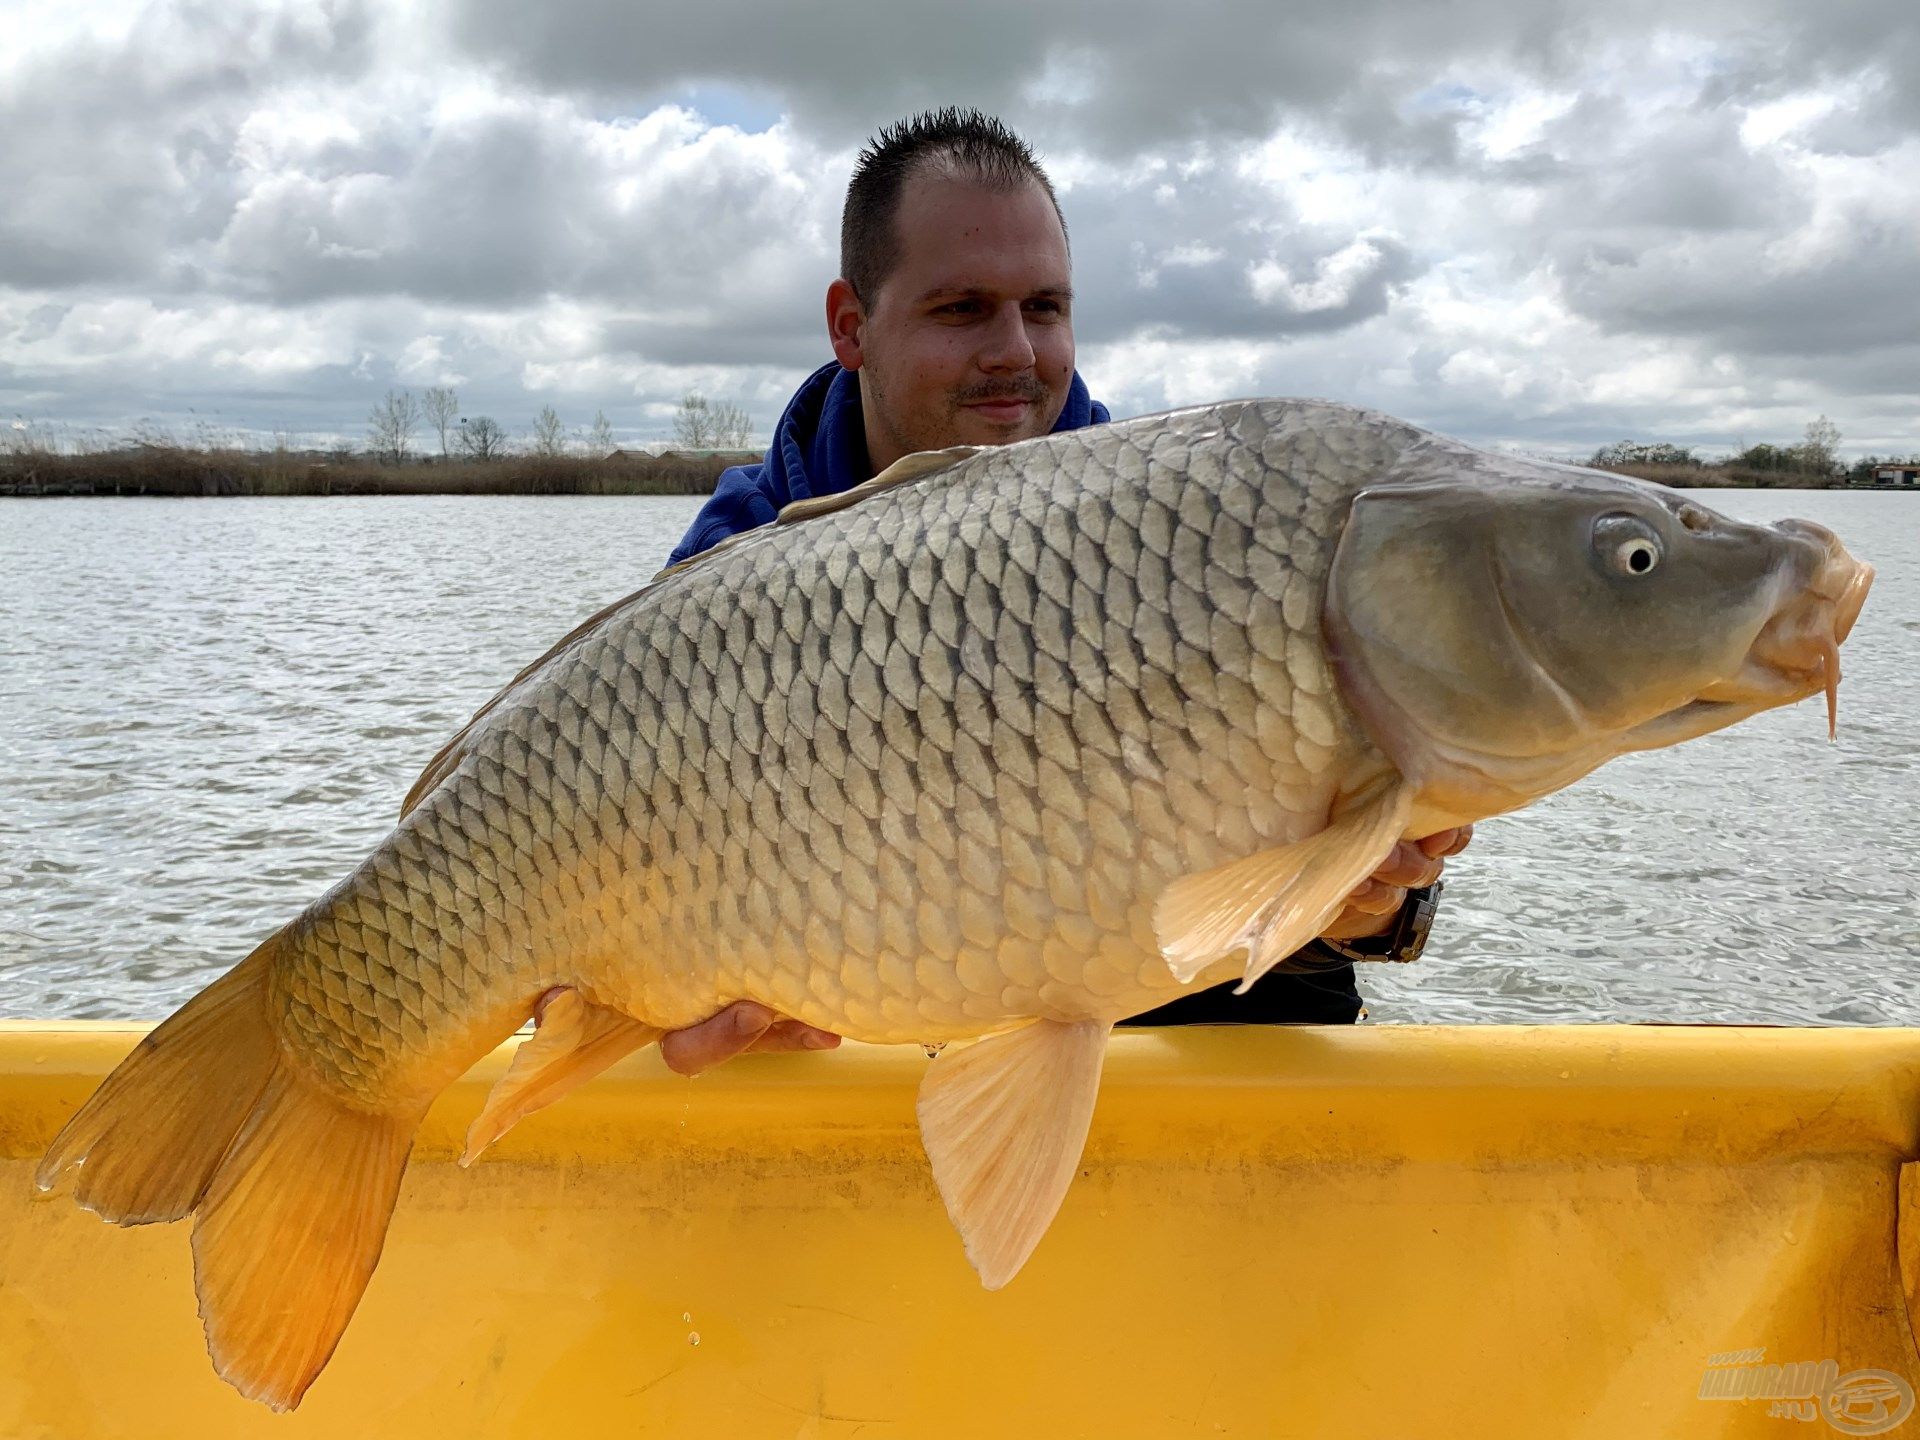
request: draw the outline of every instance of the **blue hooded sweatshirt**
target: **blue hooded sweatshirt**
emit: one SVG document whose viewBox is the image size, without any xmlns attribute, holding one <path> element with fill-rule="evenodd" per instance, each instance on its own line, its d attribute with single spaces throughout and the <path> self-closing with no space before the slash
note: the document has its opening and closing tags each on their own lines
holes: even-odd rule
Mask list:
<svg viewBox="0 0 1920 1440">
<path fill-rule="evenodd" d="M 812 374 L 790 401 L 776 429 L 770 449 L 762 462 L 727 469 L 719 478 L 714 491 L 667 562 L 676 564 L 739 532 L 774 521 L 780 508 L 792 501 L 843 492 L 871 477 L 858 376 L 832 361 Z M 1090 399 L 1088 388 L 1076 371 L 1054 433 L 1110 421 L 1108 408 Z"/>
</svg>

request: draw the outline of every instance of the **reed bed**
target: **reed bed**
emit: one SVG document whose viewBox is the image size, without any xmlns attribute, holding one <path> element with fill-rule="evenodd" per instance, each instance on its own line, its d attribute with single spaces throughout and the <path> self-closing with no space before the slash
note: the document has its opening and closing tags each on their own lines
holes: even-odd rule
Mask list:
<svg viewBox="0 0 1920 1440">
<path fill-rule="evenodd" d="M 724 468 L 758 459 L 758 454 L 571 456 L 513 455 L 486 461 L 455 459 L 390 465 L 364 455 L 316 457 L 298 452 L 195 449 L 171 446 L 140 447 L 66 454 L 28 451 L 0 455 L 0 495 L 250 496 L 584 494 L 606 495 L 707 494 Z"/>
</svg>

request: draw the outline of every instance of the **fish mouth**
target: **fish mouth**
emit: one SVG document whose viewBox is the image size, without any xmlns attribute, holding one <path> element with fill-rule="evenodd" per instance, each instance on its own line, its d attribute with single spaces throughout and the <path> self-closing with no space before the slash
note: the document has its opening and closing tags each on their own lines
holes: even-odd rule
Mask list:
<svg viewBox="0 0 1920 1440">
<path fill-rule="evenodd" d="M 1856 623 L 1875 575 L 1873 567 L 1850 556 L 1831 532 L 1809 522 L 1789 521 L 1781 525 L 1825 547 L 1806 586 L 1775 612 L 1756 636 L 1739 670 L 1732 676 L 1701 691 L 1695 699 L 1640 726 L 1630 733 L 1631 749 L 1651 749 L 1707 733 L 1754 714 L 1825 692 L 1829 739 L 1837 738 L 1838 687 L 1841 676 L 1839 649 Z"/>
</svg>

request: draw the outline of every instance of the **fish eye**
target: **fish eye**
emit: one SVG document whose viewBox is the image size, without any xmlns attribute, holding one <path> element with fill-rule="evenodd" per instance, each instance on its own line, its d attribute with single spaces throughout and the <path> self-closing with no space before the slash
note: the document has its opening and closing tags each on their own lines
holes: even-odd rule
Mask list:
<svg viewBox="0 0 1920 1440">
<path fill-rule="evenodd" d="M 1646 575 L 1657 568 L 1663 556 L 1663 549 L 1658 535 L 1644 522 L 1632 516 L 1616 514 L 1602 517 L 1594 524 L 1593 545 L 1595 556 L 1613 573 L 1632 578 Z"/>
</svg>

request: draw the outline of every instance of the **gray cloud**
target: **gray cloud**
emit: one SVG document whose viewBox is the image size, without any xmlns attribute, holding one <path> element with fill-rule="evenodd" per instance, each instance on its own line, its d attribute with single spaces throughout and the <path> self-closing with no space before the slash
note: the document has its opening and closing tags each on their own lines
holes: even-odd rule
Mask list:
<svg viewBox="0 0 1920 1440">
<path fill-rule="evenodd" d="M 0 195 L 0 283 L 47 286 L 93 282 L 166 282 L 174 251 L 219 233 L 235 195 L 226 163 L 240 121 L 261 89 L 285 74 L 320 83 L 358 73 L 367 66 L 370 20 L 361 0 L 247 10 L 194 0 L 143 9 L 125 40 L 111 46 L 80 38 L 19 59 L 0 96 Z"/>
<path fill-rule="evenodd" d="M 1907 342 L 1920 331 L 1920 257 L 1911 228 L 1897 228 L 1876 216 L 1853 217 L 1846 226 L 1844 247 L 1803 261 L 1770 260 L 1765 243 L 1746 237 L 1710 238 L 1644 255 L 1591 250 L 1561 261 L 1569 304 L 1609 328 L 1698 339 L 1718 348 L 1739 352 L 1817 356 Z"/>
<path fill-rule="evenodd" d="M 455 0 L 454 34 L 471 52 L 547 86 L 642 102 L 673 94 L 691 80 L 770 90 L 811 128 L 851 142 L 883 119 L 938 103 L 972 103 L 1004 113 L 1079 148 L 1119 154 L 1188 137 L 1207 141 L 1264 136 L 1285 116 L 1304 116 L 1337 129 L 1376 161 L 1446 162 L 1460 155 L 1458 132 L 1470 109 L 1433 95 L 1434 79 L 1458 62 L 1564 83 L 1579 76 L 1608 45 L 1621 45 L 1628 66 L 1667 36 L 1720 37 L 1725 57 L 1711 78 L 1723 93 L 1774 94 L 1798 78 L 1879 75 L 1914 105 L 1920 53 L 1907 0 L 1846 0 L 1813 8 L 1792 0 L 1627 0 L 1605 8 L 1568 0 L 1466 0 L 1444 6 L 1414 6 L 1399 0 L 1358 0 L 1339 6 L 1219 0 L 1177 7 L 1136 0 L 1103 6 L 1094 19 L 1069 7 L 1035 7 L 1012 0 L 976 0 L 962 23 L 903 4 L 766 7 L 757 0 L 715 0 L 662 13 L 613 0 L 572 0 L 530 12 L 510 0 Z"/>
</svg>

